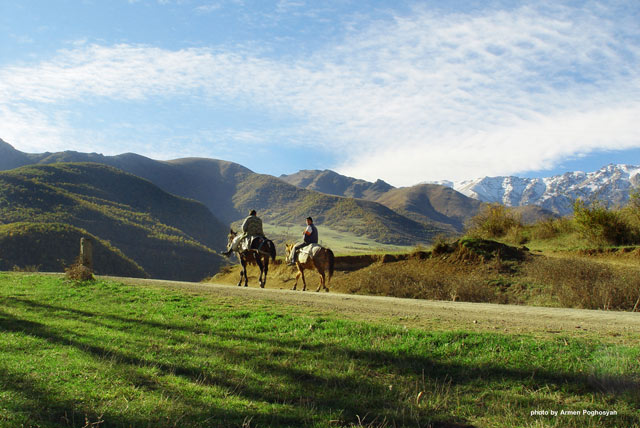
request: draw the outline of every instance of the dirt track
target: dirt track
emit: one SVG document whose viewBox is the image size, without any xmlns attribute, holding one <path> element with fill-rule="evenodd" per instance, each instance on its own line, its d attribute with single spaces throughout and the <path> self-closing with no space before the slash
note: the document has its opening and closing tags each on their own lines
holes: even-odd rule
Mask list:
<svg viewBox="0 0 640 428">
<path fill-rule="evenodd" d="M 155 286 L 181 289 L 204 295 L 256 300 L 303 307 L 313 314 L 336 314 L 350 319 L 376 322 L 409 327 L 424 327 L 437 330 L 456 330 L 498 332 L 513 334 L 528 334 L 545 338 L 563 337 L 598 338 L 605 342 L 635 344 L 640 343 L 640 313 L 520 306 L 477 303 L 434 301 L 367 296 L 349 294 L 304 292 L 275 289 L 246 288 L 219 284 L 116 278 L 112 279 L 134 285 Z"/>
</svg>

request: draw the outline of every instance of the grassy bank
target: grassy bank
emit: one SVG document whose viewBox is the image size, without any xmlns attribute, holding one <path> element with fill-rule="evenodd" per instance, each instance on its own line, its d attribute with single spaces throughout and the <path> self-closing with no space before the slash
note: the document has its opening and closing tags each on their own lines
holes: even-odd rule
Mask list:
<svg viewBox="0 0 640 428">
<path fill-rule="evenodd" d="M 609 344 L 603 341 L 583 341 L 562 335 L 543 341 L 524 336 L 458 331 L 428 331 L 342 319 L 334 315 L 305 313 L 301 307 L 160 289 L 126 286 L 115 282 L 75 283 L 38 275 L 0 274 L 0 427 L 26 426 L 53 427 L 133 427 L 396 426 L 640 426 L 638 365 L 640 354 L 638 347 Z M 581 415 L 531 415 L 535 411 L 578 411 Z M 582 414 L 583 410 L 609 412 L 609 416 Z"/>
<path fill-rule="evenodd" d="M 336 273 L 330 284 L 331 290 L 345 293 L 424 299 L 606 310 L 640 311 L 640 249 L 633 248 L 617 251 L 582 251 L 546 253 L 532 252 L 490 241 L 467 239 L 459 241 L 465 244 L 445 252 L 417 251 L 407 254 L 340 256 L 336 258 Z M 267 288 L 292 288 L 297 268 L 277 264 L 270 267 Z M 236 284 L 239 277 L 239 265 L 225 269 L 213 278 L 213 282 Z M 317 272 L 306 270 L 305 274 L 309 290 L 315 290 L 319 283 Z M 250 286 L 256 286 L 259 270 L 251 265 L 248 269 Z"/>
</svg>

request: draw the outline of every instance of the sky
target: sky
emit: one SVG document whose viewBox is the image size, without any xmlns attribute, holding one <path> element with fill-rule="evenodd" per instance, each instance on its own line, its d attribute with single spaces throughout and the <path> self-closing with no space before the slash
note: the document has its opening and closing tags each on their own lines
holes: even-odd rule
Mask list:
<svg viewBox="0 0 640 428">
<path fill-rule="evenodd" d="M 305 169 L 330 169 L 352 177 L 373 181 L 380 178 L 395 186 L 408 186 L 426 181 L 459 180 L 506 175 L 541 177 L 577 170 L 592 171 L 610 163 L 640 164 L 640 1 L 623 1 L 323 0 L 0 0 L 0 138 L 22 151 L 33 153 L 72 150 L 110 155 L 131 152 L 161 160 L 189 157 L 204 157 L 233 161 L 258 172 L 277 176 Z"/>
</svg>

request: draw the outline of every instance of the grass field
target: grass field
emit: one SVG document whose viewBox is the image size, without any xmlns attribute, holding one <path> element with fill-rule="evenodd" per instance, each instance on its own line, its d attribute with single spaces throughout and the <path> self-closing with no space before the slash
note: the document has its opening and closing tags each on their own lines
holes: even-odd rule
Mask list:
<svg viewBox="0 0 640 428">
<path fill-rule="evenodd" d="M 320 235 L 320 244 L 331 248 L 336 255 L 350 254 L 348 255 L 359 254 L 405 252 L 409 251 L 414 247 L 386 244 L 382 244 L 364 236 L 356 235 L 352 233 L 336 231 L 326 226 L 321 226 L 319 231 Z M 270 224 L 263 224 L 265 234 L 272 239 L 279 241 L 289 241 L 294 242 L 301 241 L 302 237 L 302 232 L 306 226 L 302 225 L 279 226 Z"/>
<path fill-rule="evenodd" d="M 149 287 L 133 287 L 114 282 L 71 283 L 60 278 L 34 274 L 0 274 L 0 427 L 307 427 L 477 426 L 640 427 L 639 347 L 608 343 L 605 338 L 586 341 L 560 334 L 545 341 L 522 335 L 457 331 L 435 331 L 344 319 L 338 315 L 306 311 L 298 306 Z M 538 415 L 534 412 L 579 412 L 575 414 Z"/>
</svg>

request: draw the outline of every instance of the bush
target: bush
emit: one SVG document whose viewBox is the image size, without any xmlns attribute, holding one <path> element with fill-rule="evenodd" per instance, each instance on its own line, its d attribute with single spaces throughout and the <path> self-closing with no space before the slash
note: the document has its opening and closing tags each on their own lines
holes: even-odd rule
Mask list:
<svg viewBox="0 0 640 428">
<path fill-rule="evenodd" d="M 559 304 L 563 307 L 575 307 L 589 309 L 618 310 L 632 310 L 640 294 L 640 278 L 637 271 L 631 271 L 627 269 L 615 269 L 605 264 L 576 258 L 539 258 L 523 267 L 523 273 L 534 282 L 548 286 Z"/>
<path fill-rule="evenodd" d="M 93 273 L 91 269 L 84 265 L 79 261 L 70 266 L 65 268 L 65 276 L 69 279 L 76 281 L 91 281 L 95 280 Z"/>
<path fill-rule="evenodd" d="M 513 229 L 516 228 L 523 229 L 520 216 L 510 210 L 502 205 L 496 203 L 485 205 L 478 214 L 469 220 L 467 229 L 467 233 L 472 236 L 486 238 L 499 238 L 503 237 Z"/>
<path fill-rule="evenodd" d="M 534 224 L 531 228 L 531 235 L 533 239 L 543 240 L 556 238 L 564 234 L 568 234 L 574 232 L 574 224 L 569 218 L 546 218 Z"/>
<path fill-rule="evenodd" d="M 596 245 L 621 245 L 634 244 L 638 242 L 638 230 L 629 224 L 620 212 L 607 209 L 601 202 L 597 201 L 593 202 L 589 208 L 583 201 L 579 199 L 574 204 L 574 220 L 581 234 L 592 243 Z"/>
</svg>

